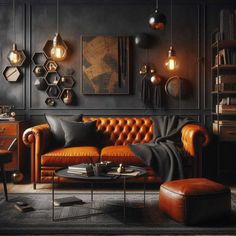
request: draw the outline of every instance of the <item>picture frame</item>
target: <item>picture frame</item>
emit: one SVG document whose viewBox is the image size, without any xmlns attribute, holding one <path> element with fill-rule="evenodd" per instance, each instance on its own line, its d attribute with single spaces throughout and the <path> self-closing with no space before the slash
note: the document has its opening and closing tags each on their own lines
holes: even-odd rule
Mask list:
<svg viewBox="0 0 236 236">
<path fill-rule="evenodd" d="M 129 67 L 130 63 L 129 46 L 129 37 L 125 36 L 101 35 L 92 36 L 84 35 L 81 38 L 81 93 L 85 95 L 128 95 L 130 92 L 130 82 Z"/>
</svg>

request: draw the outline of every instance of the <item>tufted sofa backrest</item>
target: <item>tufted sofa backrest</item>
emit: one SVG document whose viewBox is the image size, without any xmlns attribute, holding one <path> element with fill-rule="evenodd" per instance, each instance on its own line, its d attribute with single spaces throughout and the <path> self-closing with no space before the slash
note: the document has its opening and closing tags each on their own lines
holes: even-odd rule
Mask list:
<svg viewBox="0 0 236 236">
<path fill-rule="evenodd" d="M 119 145 L 127 145 L 128 143 L 132 144 L 139 143 L 147 143 L 151 141 L 153 137 L 153 127 L 152 120 L 148 117 L 83 117 L 84 122 L 95 120 L 97 121 L 96 126 L 97 124 L 97 130 L 106 135 L 109 142 L 106 144 L 110 144 Z"/>
</svg>

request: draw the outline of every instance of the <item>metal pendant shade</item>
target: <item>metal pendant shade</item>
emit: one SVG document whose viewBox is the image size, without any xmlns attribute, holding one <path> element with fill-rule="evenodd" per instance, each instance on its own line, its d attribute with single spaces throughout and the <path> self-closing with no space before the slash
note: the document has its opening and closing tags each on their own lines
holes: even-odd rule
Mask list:
<svg viewBox="0 0 236 236">
<path fill-rule="evenodd" d="M 160 12 L 158 8 L 158 0 L 156 0 L 156 8 L 154 12 L 149 18 L 149 25 L 152 29 L 157 30 L 164 29 L 166 24 L 166 19 L 165 15 Z"/>
</svg>

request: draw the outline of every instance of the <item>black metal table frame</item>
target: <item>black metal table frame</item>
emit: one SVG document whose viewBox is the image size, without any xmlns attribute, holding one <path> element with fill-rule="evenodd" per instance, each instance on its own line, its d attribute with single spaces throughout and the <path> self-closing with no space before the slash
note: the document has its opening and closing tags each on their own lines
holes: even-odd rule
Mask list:
<svg viewBox="0 0 236 236">
<path fill-rule="evenodd" d="M 88 214 L 76 217 L 57 218 L 55 218 L 55 207 L 54 203 L 55 197 L 55 174 L 53 171 L 52 186 L 52 221 L 59 221 L 71 219 L 78 218 L 85 218 L 89 216 L 93 216 L 98 214 Z M 123 182 L 123 219 L 125 223 L 126 217 L 126 194 L 127 190 L 126 188 L 127 178 L 126 176 L 122 176 Z M 143 207 L 145 207 L 146 201 L 146 173 L 143 177 L 144 181 L 143 182 Z M 95 183 L 91 183 L 91 193 L 90 191 L 91 198 L 91 202 L 95 201 L 94 200 L 94 191 L 93 184 Z M 94 181 L 97 183 L 100 181 Z M 103 183 L 107 182 L 109 181 L 105 181 Z M 85 181 L 88 182 L 88 180 Z M 114 179 L 109 179 L 112 180 Z M 98 213 L 100 214 L 102 213 Z"/>
</svg>

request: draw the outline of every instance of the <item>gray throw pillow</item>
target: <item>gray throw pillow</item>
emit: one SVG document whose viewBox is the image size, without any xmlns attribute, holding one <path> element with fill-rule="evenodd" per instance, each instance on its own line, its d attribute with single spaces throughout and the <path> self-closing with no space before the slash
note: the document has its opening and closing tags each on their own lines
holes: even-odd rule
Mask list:
<svg viewBox="0 0 236 236">
<path fill-rule="evenodd" d="M 70 116 L 66 117 L 63 117 L 51 115 L 45 115 L 48 124 L 49 124 L 51 132 L 52 132 L 53 136 L 53 145 L 56 146 L 63 146 L 65 143 L 65 135 L 63 130 L 61 124 L 60 120 L 63 118 L 63 119 L 76 122 L 81 122 L 83 117 L 83 115 L 81 114 L 79 115 Z"/>
<path fill-rule="evenodd" d="M 87 122 L 76 122 L 64 120 L 62 118 L 61 123 L 61 124 L 65 134 L 65 143 L 64 147 L 84 146 L 96 146 L 97 139 L 96 124 L 96 119 L 95 121 Z"/>
</svg>

